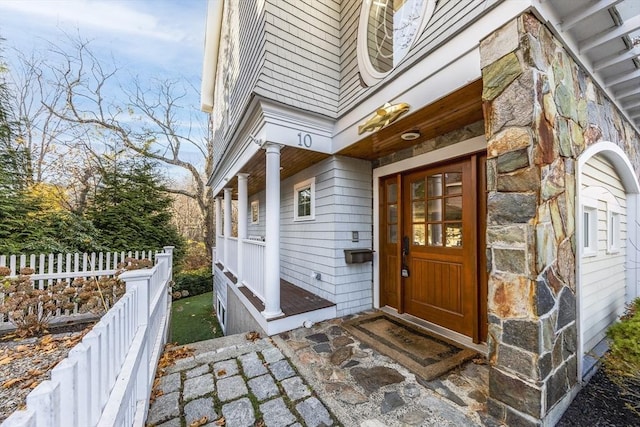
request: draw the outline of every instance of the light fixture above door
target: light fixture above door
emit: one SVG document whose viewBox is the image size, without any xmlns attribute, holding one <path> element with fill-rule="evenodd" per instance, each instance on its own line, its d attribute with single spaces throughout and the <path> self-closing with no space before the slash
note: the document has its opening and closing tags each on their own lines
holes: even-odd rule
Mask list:
<svg viewBox="0 0 640 427">
<path fill-rule="evenodd" d="M 418 130 L 412 130 L 404 132 L 400 136 L 402 140 L 408 141 L 412 141 L 418 139 L 421 135 L 420 131 Z"/>
</svg>

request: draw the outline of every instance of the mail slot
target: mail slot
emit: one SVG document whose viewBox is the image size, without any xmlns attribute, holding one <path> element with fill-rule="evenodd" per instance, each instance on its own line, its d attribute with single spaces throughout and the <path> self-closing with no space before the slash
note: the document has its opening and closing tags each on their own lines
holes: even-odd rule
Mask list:
<svg viewBox="0 0 640 427">
<path fill-rule="evenodd" d="M 369 262 L 373 260 L 373 255 L 374 251 L 370 249 L 363 248 L 363 249 L 344 249 L 345 259 L 346 263 L 349 264 Z"/>
</svg>

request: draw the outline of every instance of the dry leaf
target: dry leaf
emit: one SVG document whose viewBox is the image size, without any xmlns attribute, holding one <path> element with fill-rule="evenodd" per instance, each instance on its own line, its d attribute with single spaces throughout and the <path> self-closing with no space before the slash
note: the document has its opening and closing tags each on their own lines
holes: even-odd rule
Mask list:
<svg viewBox="0 0 640 427">
<path fill-rule="evenodd" d="M 24 378 L 13 378 L 3 383 L 2 386 L 4 388 L 9 388 L 22 381 L 23 381 Z"/>
<path fill-rule="evenodd" d="M 52 342 L 53 340 L 53 338 L 51 334 L 50 334 L 43 337 L 40 342 L 41 345 L 46 345 Z"/>
<path fill-rule="evenodd" d="M 226 375 L 227 371 L 223 369 L 219 369 L 221 370 L 217 371 L 217 375 L 218 377 Z"/>
<path fill-rule="evenodd" d="M 245 335 L 245 337 L 246 339 L 253 342 L 261 338 L 260 333 L 253 331 L 249 332 Z"/>
<path fill-rule="evenodd" d="M 23 383 L 21 387 L 22 389 L 31 388 L 35 388 L 35 386 L 32 387 L 32 386 L 34 383 L 37 384 L 37 381 L 33 379 L 29 380 L 27 380 L 24 384 Z"/>
<path fill-rule="evenodd" d="M 0 365 L 2 365 L 9 364 L 13 359 L 12 357 L 8 356 L 0 360 Z"/>
<path fill-rule="evenodd" d="M 29 346 L 25 345 L 19 345 L 15 347 L 15 351 L 19 352 L 23 352 L 29 350 Z"/>
<path fill-rule="evenodd" d="M 206 424 L 208 420 L 208 417 L 204 416 L 203 417 L 190 423 L 189 426 L 190 427 L 200 427 Z"/>
<path fill-rule="evenodd" d="M 215 421 L 215 424 L 218 426 L 225 426 L 226 424 L 225 418 L 223 417 L 222 417 Z"/>
</svg>

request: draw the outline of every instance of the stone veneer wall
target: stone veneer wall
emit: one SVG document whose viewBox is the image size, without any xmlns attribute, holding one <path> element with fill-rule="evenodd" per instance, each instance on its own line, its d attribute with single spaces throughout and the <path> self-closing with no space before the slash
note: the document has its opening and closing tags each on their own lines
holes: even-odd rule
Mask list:
<svg viewBox="0 0 640 427">
<path fill-rule="evenodd" d="M 412 146 L 378 159 L 373 162 L 373 168 L 379 167 L 443 148 L 453 145 L 465 140 L 482 135 L 484 132 L 484 123 L 482 120 L 463 127 L 431 139 L 422 141 Z"/>
<path fill-rule="evenodd" d="M 637 173 L 640 168 L 639 154 L 640 138 L 633 128 L 544 26 L 533 15 L 525 14 L 500 29 L 481 42 L 485 131 L 488 143 L 488 210 L 487 239 L 489 263 L 489 336 L 490 376 L 488 409 L 492 415 L 510 425 L 536 425 L 553 422 L 549 413 L 577 384 L 577 349 L 575 266 L 575 171 L 578 158 L 585 148 L 600 141 L 610 141 L 619 145 L 628 155 Z"/>
</svg>

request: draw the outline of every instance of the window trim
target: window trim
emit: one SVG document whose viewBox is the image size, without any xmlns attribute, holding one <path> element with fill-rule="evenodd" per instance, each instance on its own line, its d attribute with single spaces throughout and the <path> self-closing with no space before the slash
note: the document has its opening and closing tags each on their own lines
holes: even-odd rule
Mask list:
<svg viewBox="0 0 640 427">
<path fill-rule="evenodd" d="M 366 86 L 374 86 L 391 73 L 405 60 L 430 21 L 433 16 L 437 0 L 424 0 L 423 13 L 421 17 L 421 22 L 415 36 L 407 49 L 407 52 L 403 58 L 387 72 L 383 72 L 377 71 L 371 62 L 368 51 L 368 30 L 370 10 L 375 0 L 364 0 L 361 9 L 357 33 L 357 53 L 358 67 L 362 80 Z"/>
<path fill-rule="evenodd" d="M 226 333 L 226 316 L 227 312 L 225 304 L 223 304 L 222 300 L 216 294 L 216 302 L 217 300 L 216 309 L 216 316 L 223 332 Z"/>
<path fill-rule="evenodd" d="M 315 220 L 315 177 L 314 177 L 298 183 L 294 187 L 293 216 L 293 221 L 308 221 Z M 298 213 L 299 202 L 298 198 L 299 192 L 307 188 L 311 189 L 310 190 L 310 214 L 305 216 L 299 216 Z"/>
<path fill-rule="evenodd" d="M 594 257 L 598 255 L 598 201 L 587 197 L 582 197 L 582 212 L 583 232 L 582 241 L 582 257 Z M 589 214 L 589 220 L 587 221 L 584 214 Z M 584 236 L 584 230 L 587 230 L 588 235 Z"/>
<path fill-rule="evenodd" d="M 622 244 L 620 221 L 621 213 L 621 209 L 617 206 L 607 203 L 607 254 L 615 254 L 620 253 Z"/>
<path fill-rule="evenodd" d="M 254 225 L 259 224 L 260 211 L 259 204 L 259 200 L 255 200 L 251 202 L 250 209 L 250 220 L 251 218 L 250 224 Z M 255 217 L 255 221 L 254 218 L 254 205 L 256 214 Z"/>
</svg>

